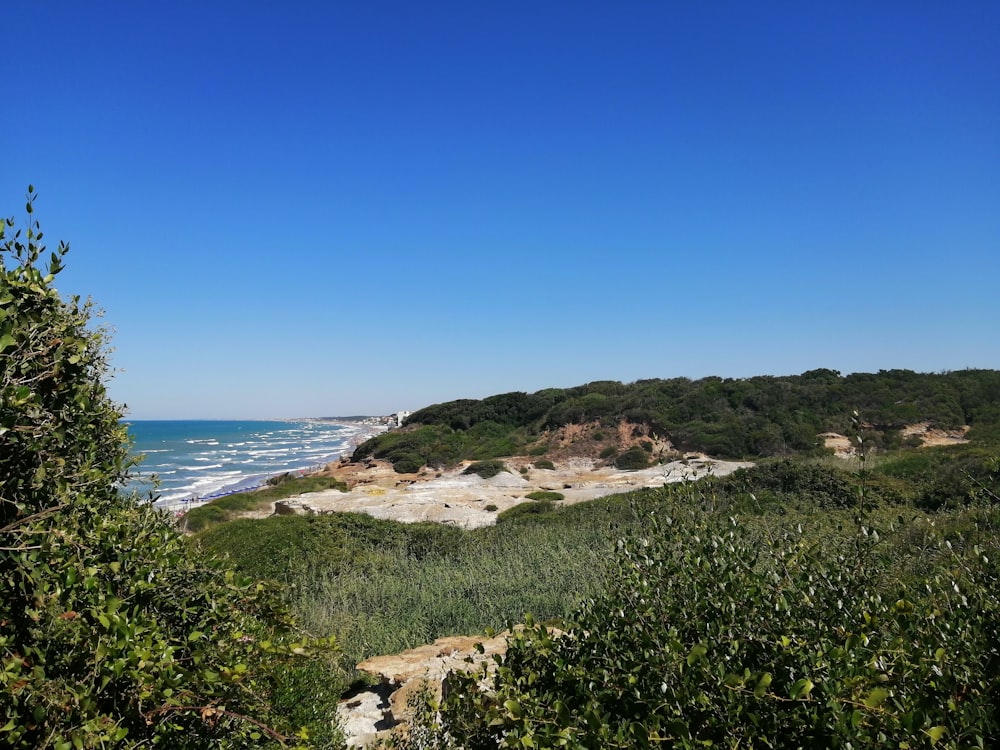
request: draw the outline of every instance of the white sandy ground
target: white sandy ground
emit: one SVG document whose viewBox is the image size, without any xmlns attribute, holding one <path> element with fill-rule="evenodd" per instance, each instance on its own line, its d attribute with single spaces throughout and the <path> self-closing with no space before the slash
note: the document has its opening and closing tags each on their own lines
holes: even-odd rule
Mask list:
<svg viewBox="0 0 1000 750">
<path fill-rule="evenodd" d="M 751 464 L 745 462 L 723 461 L 699 457 L 660 465 L 645 470 L 622 471 L 585 458 L 575 458 L 556 465 L 555 470 L 537 469 L 527 462 L 528 471 L 522 474 L 518 465 L 508 464 L 512 470 L 488 479 L 462 473 L 464 465 L 424 479 L 407 475 L 397 475 L 379 462 L 369 462 L 369 476 L 355 475 L 358 484 L 348 492 L 329 490 L 298 495 L 276 503 L 275 513 L 297 513 L 360 512 L 379 518 L 410 523 L 428 521 L 453 525 L 468 529 L 494 525 L 497 513 L 529 500 L 526 495 L 534 491 L 547 490 L 562 493 L 562 503 L 574 503 L 648 487 L 660 487 L 668 483 L 700 478 L 710 474 L 723 476 Z"/>
</svg>

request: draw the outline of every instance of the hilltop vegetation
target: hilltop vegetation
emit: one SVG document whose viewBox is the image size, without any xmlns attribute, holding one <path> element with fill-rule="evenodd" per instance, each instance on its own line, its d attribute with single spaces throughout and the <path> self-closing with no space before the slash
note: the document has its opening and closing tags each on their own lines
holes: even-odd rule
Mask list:
<svg viewBox="0 0 1000 750">
<path fill-rule="evenodd" d="M 358 447 L 353 458 L 358 461 L 370 456 L 390 460 L 399 472 L 413 472 L 425 465 L 435 467 L 452 465 L 462 460 L 481 460 L 526 453 L 545 455 L 549 435 L 567 425 L 600 424 L 610 435 L 621 421 L 642 426 L 651 435 L 669 441 L 676 450 L 703 452 L 719 458 L 761 457 L 817 452 L 819 433 L 852 431 L 851 416 L 856 410 L 865 417 L 864 436 L 871 447 L 890 448 L 903 446 L 902 428 L 920 422 L 943 430 L 972 426 L 971 437 L 989 437 L 1000 426 L 1000 372 L 992 370 L 966 370 L 929 375 L 905 370 L 882 370 L 874 374 L 859 373 L 843 376 L 834 370 L 820 369 L 793 376 L 773 377 L 643 380 L 628 384 L 600 381 L 572 388 L 501 394 L 480 400 L 463 399 L 426 407 L 408 416 L 403 430 L 382 434 Z"/>
</svg>

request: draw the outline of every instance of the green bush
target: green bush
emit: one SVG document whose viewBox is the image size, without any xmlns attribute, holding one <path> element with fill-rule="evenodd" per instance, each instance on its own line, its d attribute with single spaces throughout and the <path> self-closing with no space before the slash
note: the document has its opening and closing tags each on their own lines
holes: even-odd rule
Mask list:
<svg viewBox="0 0 1000 750">
<path fill-rule="evenodd" d="M 474 474 L 486 479 L 492 478 L 502 472 L 507 471 L 507 468 L 503 462 L 498 460 L 487 460 L 485 461 L 478 461 L 469 465 L 462 473 L 468 475 Z"/>
<path fill-rule="evenodd" d="M 813 502 L 822 507 L 847 507 L 857 503 L 859 477 L 853 476 L 845 470 L 817 464 L 782 459 L 763 462 L 753 467 L 739 470 L 721 480 L 723 486 L 758 494 L 768 491 L 780 496 Z"/>
<path fill-rule="evenodd" d="M 565 496 L 561 493 L 552 491 L 538 490 L 529 493 L 525 496 L 529 499 L 537 501 L 559 501 L 563 500 Z"/>
<path fill-rule="evenodd" d="M 527 517 L 532 518 L 539 516 L 546 515 L 554 512 L 557 506 L 550 500 L 542 500 L 518 504 L 498 514 L 497 519 L 497 523 L 508 523 L 521 520 Z"/>
<path fill-rule="evenodd" d="M 423 459 L 419 454 L 413 453 L 404 453 L 392 457 L 393 470 L 399 473 L 417 473 L 424 465 Z"/>
<path fill-rule="evenodd" d="M 987 547 L 949 543 L 928 524 L 923 530 L 937 562 L 920 580 L 901 581 L 896 576 L 898 547 L 880 540 L 869 527 L 855 536 L 792 527 L 760 529 L 724 516 L 670 507 L 669 514 L 648 518 L 645 532 L 620 541 L 618 567 L 609 591 L 584 605 L 556 634 L 531 620 L 513 636 L 492 677 L 484 672 L 454 678 L 439 715 L 424 722 L 441 747 L 642 748 L 750 747 L 807 748 L 994 747 L 1000 739 L 1000 603 L 995 594 L 1000 581 L 996 536 L 984 536 Z"/>
<path fill-rule="evenodd" d="M 609 459 L 615 457 L 618 453 L 617 447 L 610 445 L 602 449 L 599 455 L 600 459 Z"/>
<path fill-rule="evenodd" d="M 539 460 L 534 463 L 534 468 L 542 470 L 554 470 L 555 466 L 552 461 L 548 460 Z"/>
<path fill-rule="evenodd" d="M 615 464 L 617 468 L 625 470 L 638 470 L 647 468 L 649 465 L 649 455 L 639 446 L 633 446 L 620 454 L 615 460 Z"/>
<path fill-rule="evenodd" d="M 52 285 L 69 247 L 61 243 L 43 272 L 38 263 L 44 255 L 39 225 L 31 219 L 25 233 L 11 231 L 13 220 L 0 227 L 0 589 L 0 745 L 6 748 L 216 748 L 275 747 L 292 745 L 301 725 L 279 707 L 279 695 L 305 654 L 314 646 L 294 642 L 287 612 L 272 590 L 227 572 L 193 551 L 158 510 L 118 491 L 131 466 L 121 410 L 109 398 L 104 385 L 109 373 L 105 333 L 90 328 L 91 308 L 75 297 L 64 301 Z M 317 736 L 334 741 L 327 720 L 316 727 Z M 33 215 L 34 192 L 29 186 L 27 213 Z M 300 694 L 301 705 L 316 705 Z"/>
</svg>

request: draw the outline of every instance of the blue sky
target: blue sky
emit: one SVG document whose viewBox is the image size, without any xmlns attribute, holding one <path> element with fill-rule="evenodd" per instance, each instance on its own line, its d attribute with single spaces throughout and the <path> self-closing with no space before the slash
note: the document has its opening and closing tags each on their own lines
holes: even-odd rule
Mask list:
<svg viewBox="0 0 1000 750">
<path fill-rule="evenodd" d="M 7 9 L 1 62 L 7 103 L 0 121 L 0 213 L 23 220 L 23 194 L 30 181 L 41 195 L 35 210 L 51 245 L 64 238 L 72 248 L 59 290 L 92 296 L 116 331 L 112 393 L 135 418 L 232 418 L 387 413 L 447 400 L 613 379 L 791 374 L 822 366 L 840 370 L 1000 368 L 1000 44 L 1000 2 L 878 2 L 263 2 L 77 3 L 55 0 Z"/>
</svg>

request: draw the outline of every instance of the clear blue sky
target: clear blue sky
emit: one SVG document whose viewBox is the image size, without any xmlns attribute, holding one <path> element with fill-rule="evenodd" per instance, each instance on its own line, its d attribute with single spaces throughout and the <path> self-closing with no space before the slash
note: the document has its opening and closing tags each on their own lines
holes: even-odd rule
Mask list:
<svg viewBox="0 0 1000 750">
<path fill-rule="evenodd" d="M 92 296 L 116 331 L 112 393 L 135 418 L 224 418 L 386 413 L 447 400 L 613 379 L 791 374 L 822 366 L 849 372 L 901 367 L 930 372 L 1000 364 L 1000 2 L 870 2 L 263 2 L 72 2 L 20 2 L 5 11 L 2 62 L 5 104 L 0 122 L 0 214 L 23 219 L 23 194 L 30 181 L 40 194 L 36 213 L 51 245 L 64 238 L 72 247 L 59 289 Z"/>
</svg>

